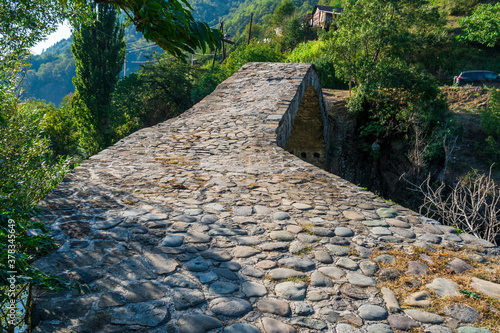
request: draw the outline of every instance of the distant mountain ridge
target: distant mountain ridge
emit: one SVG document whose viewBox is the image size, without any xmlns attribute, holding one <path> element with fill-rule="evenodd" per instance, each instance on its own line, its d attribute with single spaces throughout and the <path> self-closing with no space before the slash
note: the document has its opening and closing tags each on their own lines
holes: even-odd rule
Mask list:
<svg viewBox="0 0 500 333">
<path fill-rule="evenodd" d="M 46 49 L 40 55 L 36 55 L 31 58 L 31 65 L 27 72 L 23 82 L 24 93 L 22 97 L 43 100 L 48 103 L 52 103 L 58 106 L 66 95 L 74 92 L 74 87 L 71 79 L 75 76 L 75 65 L 73 55 L 71 51 L 72 37 L 60 41 Z M 154 51 L 160 53 L 164 51 L 157 46 L 148 42 L 143 38 L 141 33 L 137 32 L 134 25 L 131 25 L 125 29 L 125 39 L 127 43 L 126 68 L 127 75 L 137 71 L 140 67 L 140 65 L 149 59 Z"/>
</svg>

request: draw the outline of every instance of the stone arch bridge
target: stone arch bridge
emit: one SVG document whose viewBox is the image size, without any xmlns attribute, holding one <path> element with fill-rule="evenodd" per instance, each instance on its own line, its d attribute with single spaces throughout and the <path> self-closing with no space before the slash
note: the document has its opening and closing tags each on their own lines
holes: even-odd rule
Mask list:
<svg viewBox="0 0 500 333">
<path fill-rule="evenodd" d="M 321 169 L 328 159 L 325 143 L 330 126 L 323 104 L 320 83 L 314 68 L 307 64 L 252 63 L 246 65 L 202 101 L 179 117 L 132 134 L 78 166 L 43 202 L 44 221 L 51 225 L 59 250 L 36 261 L 36 267 L 86 285 L 87 292 L 37 293 L 33 315 L 34 332 L 338 332 L 388 332 L 419 327 L 429 332 L 450 332 L 461 326 L 473 327 L 482 315 L 473 309 L 457 306 L 440 313 L 427 313 L 418 306 L 443 296 L 458 296 L 459 286 L 449 278 L 429 277 L 435 264 L 432 254 L 442 245 L 460 251 L 447 272 L 473 271 L 477 261 L 493 270 L 495 246 L 466 234 L 457 235 L 454 228 L 439 225 L 409 210 L 385 201 L 362 189 Z M 417 295 L 407 292 L 409 299 L 402 299 L 401 289 L 387 284 L 403 277 L 415 284 L 410 291 L 426 288 Z M 498 285 L 473 277 L 470 287 L 485 292 L 498 296 Z"/>
</svg>

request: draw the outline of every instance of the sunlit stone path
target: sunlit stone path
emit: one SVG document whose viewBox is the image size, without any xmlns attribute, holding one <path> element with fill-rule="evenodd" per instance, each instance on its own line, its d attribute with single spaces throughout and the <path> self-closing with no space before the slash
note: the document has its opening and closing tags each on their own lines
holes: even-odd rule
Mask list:
<svg viewBox="0 0 500 333">
<path fill-rule="evenodd" d="M 82 163 L 43 201 L 44 221 L 51 225 L 60 249 L 35 263 L 40 268 L 88 286 L 85 294 L 69 291 L 37 294 L 33 319 L 36 332 L 224 332 L 228 333 L 355 332 L 383 333 L 419 329 L 423 332 L 486 332 L 484 318 L 499 311 L 495 300 L 500 297 L 500 285 L 496 283 L 498 250 L 494 245 L 424 218 L 409 210 L 386 201 L 319 168 L 329 157 L 323 138 L 328 135 L 319 80 L 313 68 L 306 64 L 253 63 L 245 66 L 200 103 L 177 118 L 137 132 Z M 491 300 L 492 311 L 487 314 L 463 301 L 466 297 L 462 289 Z M 440 300 L 442 308 L 434 306 Z"/>
</svg>

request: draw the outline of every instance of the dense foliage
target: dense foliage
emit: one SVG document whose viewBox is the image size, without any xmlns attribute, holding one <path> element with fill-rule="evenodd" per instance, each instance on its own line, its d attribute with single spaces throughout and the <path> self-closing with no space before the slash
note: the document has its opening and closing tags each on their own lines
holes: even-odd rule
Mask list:
<svg viewBox="0 0 500 333">
<path fill-rule="evenodd" d="M 378 85 L 380 80 L 388 81 L 380 86 L 389 88 L 391 83 L 387 78 L 386 66 L 390 66 L 393 59 L 404 61 L 409 58 L 413 60 L 410 55 L 418 51 L 421 45 L 421 40 L 430 40 L 444 23 L 436 8 L 429 7 L 424 0 L 390 1 L 351 0 L 344 3 L 345 8 L 337 23 L 338 29 L 331 32 L 330 44 L 339 76 L 347 81 L 351 80 L 357 85 L 369 86 Z M 403 82 L 395 82 L 396 87 Z"/>
<path fill-rule="evenodd" d="M 242 45 L 233 52 L 229 57 L 224 65 L 224 66 L 229 72 L 231 74 L 237 71 L 240 67 L 249 62 L 280 62 L 284 60 L 283 55 L 279 51 L 278 45 L 268 44 L 259 44 L 255 43 L 248 46 Z"/>
<path fill-rule="evenodd" d="M 438 87 L 434 80 L 414 58 L 406 56 L 417 51 L 422 40 L 430 39 L 434 33 L 442 27 L 443 22 L 435 8 L 426 5 L 425 1 L 418 0 L 398 1 L 359 0 L 355 1 L 346 1 L 344 12 L 336 24 L 338 28 L 330 33 L 327 42 L 331 50 L 336 74 L 346 81 L 352 81 L 354 85 L 354 96 L 350 100 L 348 106 L 351 111 L 363 113 L 366 118 L 360 132 L 364 136 L 372 136 L 373 140 L 400 134 L 406 135 L 414 124 L 419 124 L 424 132 L 431 132 L 441 125 L 446 107 L 440 100 Z"/>
<path fill-rule="evenodd" d="M 191 91 L 193 87 L 193 83 L 190 79 L 191 68 L 182 62 L 164 54 L 159 57 L 157 61 L 145 64 L 138 72 L 120 80 L 113 95 L 113 123 L 115 140 L 119 139 L 140 128 L 151 126 L 180 114 L 191 106 Z"/>
<path fill-rule="evenodd" d="M 328 46 L 325 41 L 313 41 L 306 43 L 302 43 L 291 52 L 288 54 L 286 61 L 288 62 L 311 63 L 315 65 L 321 80 L 322 87 L 333 89 L 347 89 L 348 87 L 346 83 L 341 79 L 339 79 L 335 73 L 335 67 L 332 59 L 332 55 L 329 51 Z"/>
<path fill-rule="evenodd" d="M 500 3 L 496 3 L 495 5 L 489 4 L 481 4 L 475 9 L 471 15 L 460 20 L 460 23 L 464 30 L 462 38 L 466 41 L 483 44 L 489 47 L 493 47 L 500 43 Z"/>
<path fill-rule="evenodd" d="M 58 289 L 68 285 L 53 276 L 45 274 L 30 265 L 35 256 L 42 255 L 55 248 L 55 244 L 47 234 L 47 227 L 32 217 L 37 215 L 36 205 L 56 184 L 60 182 L 68 169 L 68 163 L 63 159 L 52 161 L 49 140 L 43 136 L 41 125 L 44 115 L 43 111 L 36 106 L 29 103 L 18 104 L 15 96 L 11 93 L 3 93 L 0 97 L 0 229 L 0 310 L 5 314 L 10 292 L 8 280 L 13 276 L 8 272 L 13 270 L 15 279 L 15 292 L 20 293 L 24 290 L 27 283 L 49 289 Z M 0 330 L 4 331 L 13 327 L 5 321 L 6 317 L 0 315 Z M 22 315 L 15 320 L 22 321 Z"/>
</svg>

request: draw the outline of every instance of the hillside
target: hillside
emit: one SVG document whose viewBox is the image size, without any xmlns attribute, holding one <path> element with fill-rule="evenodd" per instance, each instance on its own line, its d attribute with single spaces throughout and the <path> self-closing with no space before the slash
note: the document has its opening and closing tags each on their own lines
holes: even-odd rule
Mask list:
<svg viewBox="0 0 500 333">
<path fill-rule="evenodd" d="M 266 26 L 270 24 L 272 15 L 277 6 L 281 3 L 281 0 L 244 0 L 237 8 L 226 15 L 223 19 L 226 30 L 233 35 L 240 35 L 249 23 L 251 14 L 254 13 L 253 22 L 259 24 Z M 295 14 L 304 15 L 311 12 L 315 5 L 340 6 L 340 0 L 303 0 L 292 0 L 297 9 Z"/>
<path fill-rule="evenodd" d="M 205 22 L 211 26 L 214 26 L 218 24 L 220 19 L 236 11 L 239 6 L 245 1 L 243 0 L 235 0 L 231 1 L 217 0 L 189 0 L 189 2 L 193 8 L 195 18 L 200 21 Z"/>
<path fill-rule="evenodd" d="M 23 82 L 24 92 L 23 98 L 33 98 L 46 101 L 48 103 L 54 103 L 57 107 L 64 97 L 70 93 L 74 92 L 74 87 L 71 79 L 75 76 L 75 65 L 73 55 L 71 51 L 72 36 L 70 38 L 62 40 L 48 48 L 42 54 L 31 57 L 31 65 L 27 71 L 26 76 Z M 164 51 L 157 46 L 148 42 L 143 38 L 141 33 L 136 31 L 135 26 L 131 25 L 125 29 L 125 39 L 127 43 L 126 67 L 127 75 L 137 71 L 142 63 L 146 62 L 151 56 L 154 51 L 160 53 Z M 123 72 L 119 76 L 123 76 Z"/>
</svg>

